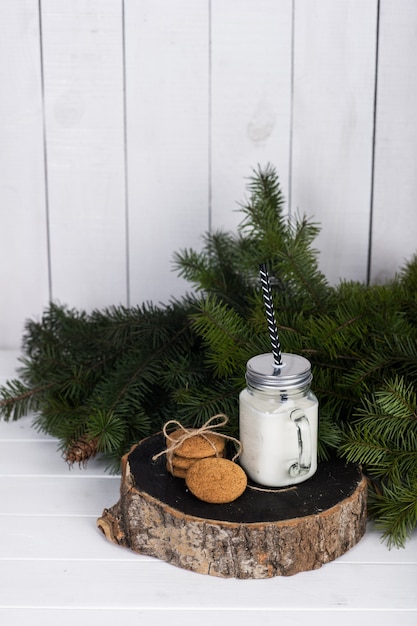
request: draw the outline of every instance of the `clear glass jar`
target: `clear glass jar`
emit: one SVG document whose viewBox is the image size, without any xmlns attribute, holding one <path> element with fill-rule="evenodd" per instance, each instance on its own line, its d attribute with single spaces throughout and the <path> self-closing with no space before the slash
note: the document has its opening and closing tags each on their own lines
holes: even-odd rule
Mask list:
<svg viewBox="0 0 417 626">
<path fill-rule="evenodd" d="M 273 487 L 283 487 L 305 481 L 315 473 L 317 466 L 318 400 L 310 388 L 312 378 L 310 362 L 302 356 L 286 353 L 282 353 L 282 363 L 278 368 L 274 363 L 273 355 L 269 353 L 256 356 L 248 361 L 246 375 L 247 387 L 241 391 L 239 399 L 239 435 L 242 446 L 240 462 L 250 478 L 261 485 Z"/>
</svg>

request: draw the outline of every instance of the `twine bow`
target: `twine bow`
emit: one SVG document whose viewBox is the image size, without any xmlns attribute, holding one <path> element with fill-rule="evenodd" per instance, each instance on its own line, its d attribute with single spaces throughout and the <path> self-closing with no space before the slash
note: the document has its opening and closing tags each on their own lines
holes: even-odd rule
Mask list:
<svg viewBox="0 0 417 626">
<path fill-rule="evenodd" d="M 215 430 L 227 424 L 228 418 L 225 414 L 219 413 L 209 419 L 199 428 L 195 428 L 187 429 L 179 422 L 175 420 L 170 420 L 164 424 L 163 431 L 166 440 L 170 442 L 167 448 L 156 454 L 152 458 L 153 462 L 166 453 L 169 466 L 172 470 L 172 458 L 176 449 L 177 449 L 187 440 L 198 435 L 208 442 L 215 452 L 216 456 L 218 456 L 217 448 L 207 435 L 213 432 L 218 436 L 237 444 L 238 448 L 237 453 L 233 456 L 232 461 L 235 461 L 241 453 L 242 449 L 241 441 L 227 434 L 215 432 Z M 172 426 L 176 426 L 176 430 L 180 429 L 184 433 L 179 437 L 174 439 L 168 432 L 168 428 Z"/>
</svg>

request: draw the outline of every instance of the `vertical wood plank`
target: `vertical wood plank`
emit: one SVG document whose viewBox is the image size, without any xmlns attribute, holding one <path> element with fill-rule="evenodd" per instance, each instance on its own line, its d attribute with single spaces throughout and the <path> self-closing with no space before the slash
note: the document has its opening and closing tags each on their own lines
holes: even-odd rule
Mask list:
<svg viewBox="0 0 417 626">
<path fill-rule="evenodd" d="M 42 13 L 45 86 L 52 280 L 53 298 L 70 305 L 87 309 L 126 302 L 126 233 L 125 210 L 123 121 L 123 52 L 121 3 L 113 0 L 42 0 Z"/>
<path fill-rule="evenodd" d="M 208 20 L 207 0 L 177 0 L 173 3 L 163 0 L 125 1 L 126 45 L 126 64 L 129 208 L 130 287 L 132 305 L 149 300 L 166 302 L 170 297 L 180 295 L 188 286 L 173 272 L 172 257 L 174 252 L 187 247 L 200 247 L 202 234 L 208 229 Z"/>
<path fill-rule="evenodd" d="M 18 0 L 17 2 L 0 2 L 0 82 L 1 86 L 0 109 L 0 210 L 1 227 L 0 264 L 0 348 L 12 348 L 20 345 L 25 319 L 39 314 L 49 300 L 48 283 L 47 230 L 46 223 L 44 165 L 42 123 L 42 107 L 38 5 L 37 0 Z"/>
<path fill-rule="evenodd" d="M 321 232 L 315 244 L 320 251 L 320 265 L 330 282 L 338 282 L 339 278 L 366 280 L 368 255 L 372 162 L 373 122 L 377 4 L 376 0 L 318 0 L 314 3 L 307 0 L 297 0 L 295 8 L 293 176 L 292 210 L 307 214 L 321 225 Z"/>
<path fill-rule="evenodd" d="M 214 229 L 224 229 L 234 231 L 243 218 L 238 209 L 238 203 L 245 199 L 247 178 L 258 165 L 263 167 L 269 162 L 276 168 L 284 194 L 288 197 L 289 159 L 291 123 L 291 62 L 292 2 L 288 0 L 243 0 L 237 3 L 212 0 L 212 75 L 211 79 L 212 139 L 211 143 L 212 165 L 212 224 Z"/>
<path fill-rule="evenodd" d="M 413 0 L 404 0 L 400 3 L 393 0 L 382 0 L 381 4 L 380 21 L 378 83 L 375 168 L 375 185 L 373 219 L 371 277 L 373 281 L 383 281 L 393 276 L 417 251 L 417 38 L 417 3 Z"/>
</svg>

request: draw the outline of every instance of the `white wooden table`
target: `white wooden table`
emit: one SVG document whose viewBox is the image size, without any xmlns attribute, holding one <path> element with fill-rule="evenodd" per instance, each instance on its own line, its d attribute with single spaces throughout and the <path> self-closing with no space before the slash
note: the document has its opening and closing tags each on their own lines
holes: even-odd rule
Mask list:
<svg viewBox="0 0 417 626">
<path fill-rule="evenodd" d="M 96 520 L 104 508 L 113 505 L 118 499 L 120 477 L 107 475 L 99 463 L 90 463 L 87 469 L 69 469 L 57 451 L 57 441 L 34 431 L 30 416 L 15 422 L 0 422 L 0 625 L 5 626 L 93 625 L 108 626 L 142 623 L 173 626 L 254 624 L 260 622 L 264 625 L 318 625 L 417 626 L 417 536 L 416 532 L 405 549 L 388 550 L 371 526 L 360 543 L 340 558 L 316 571 L 302 573 L 288 578 L 278 577 L 266 580 L 221 579 L 189 572 L 152 558 L 134 554 L 108 542 L 96 528 Z M 13 376 L 17 352 L 0 352 L 0 383 Z"/>
</svg>

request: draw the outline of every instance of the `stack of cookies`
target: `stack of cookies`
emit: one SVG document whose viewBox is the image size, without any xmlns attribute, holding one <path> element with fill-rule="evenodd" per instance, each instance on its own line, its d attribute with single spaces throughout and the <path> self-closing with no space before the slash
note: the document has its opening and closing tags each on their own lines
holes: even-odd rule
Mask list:
<svg viewBox="0 0 417 626">
<path fill-rule="evenodd" d="M 178 429 L 166 437 L 167 455 L 167 468 L 174 476 L 178 477 L 185 478 L 188 469 L 199 459 L 215 457 L 224 457 L 225 453 L 225 439 L 219 435 L 211 432 L 205 433 L 204 436 L 199 434 L 189 436 L 181 443 L 177 445 L 178 440 L 184 437 L 184 430 Z M 189 429 L 188 434 L 193 433 L 195 429 Z M 170 448 L 175 449 L 170 455 Z"/>
<path fill-rule="evenodd" d="M 193 435 L 192 431 L 188 431 L 186 439 L 178 444 L 179 440 L 184 436 L 184 431 L 179 429 L 166 437 L 167 455 L 167 470 L 177 477 L 184 478 L 187 486 L 193 495 L 205 502 L 216 504 L 221 504 L 231 502 L 240 496 L 245 491 L 247 484 L 247 476 L 243 469 L 232 461 L 225 458 L 225 439 L 219 435 L 211 432 Z"/>
</svg>

